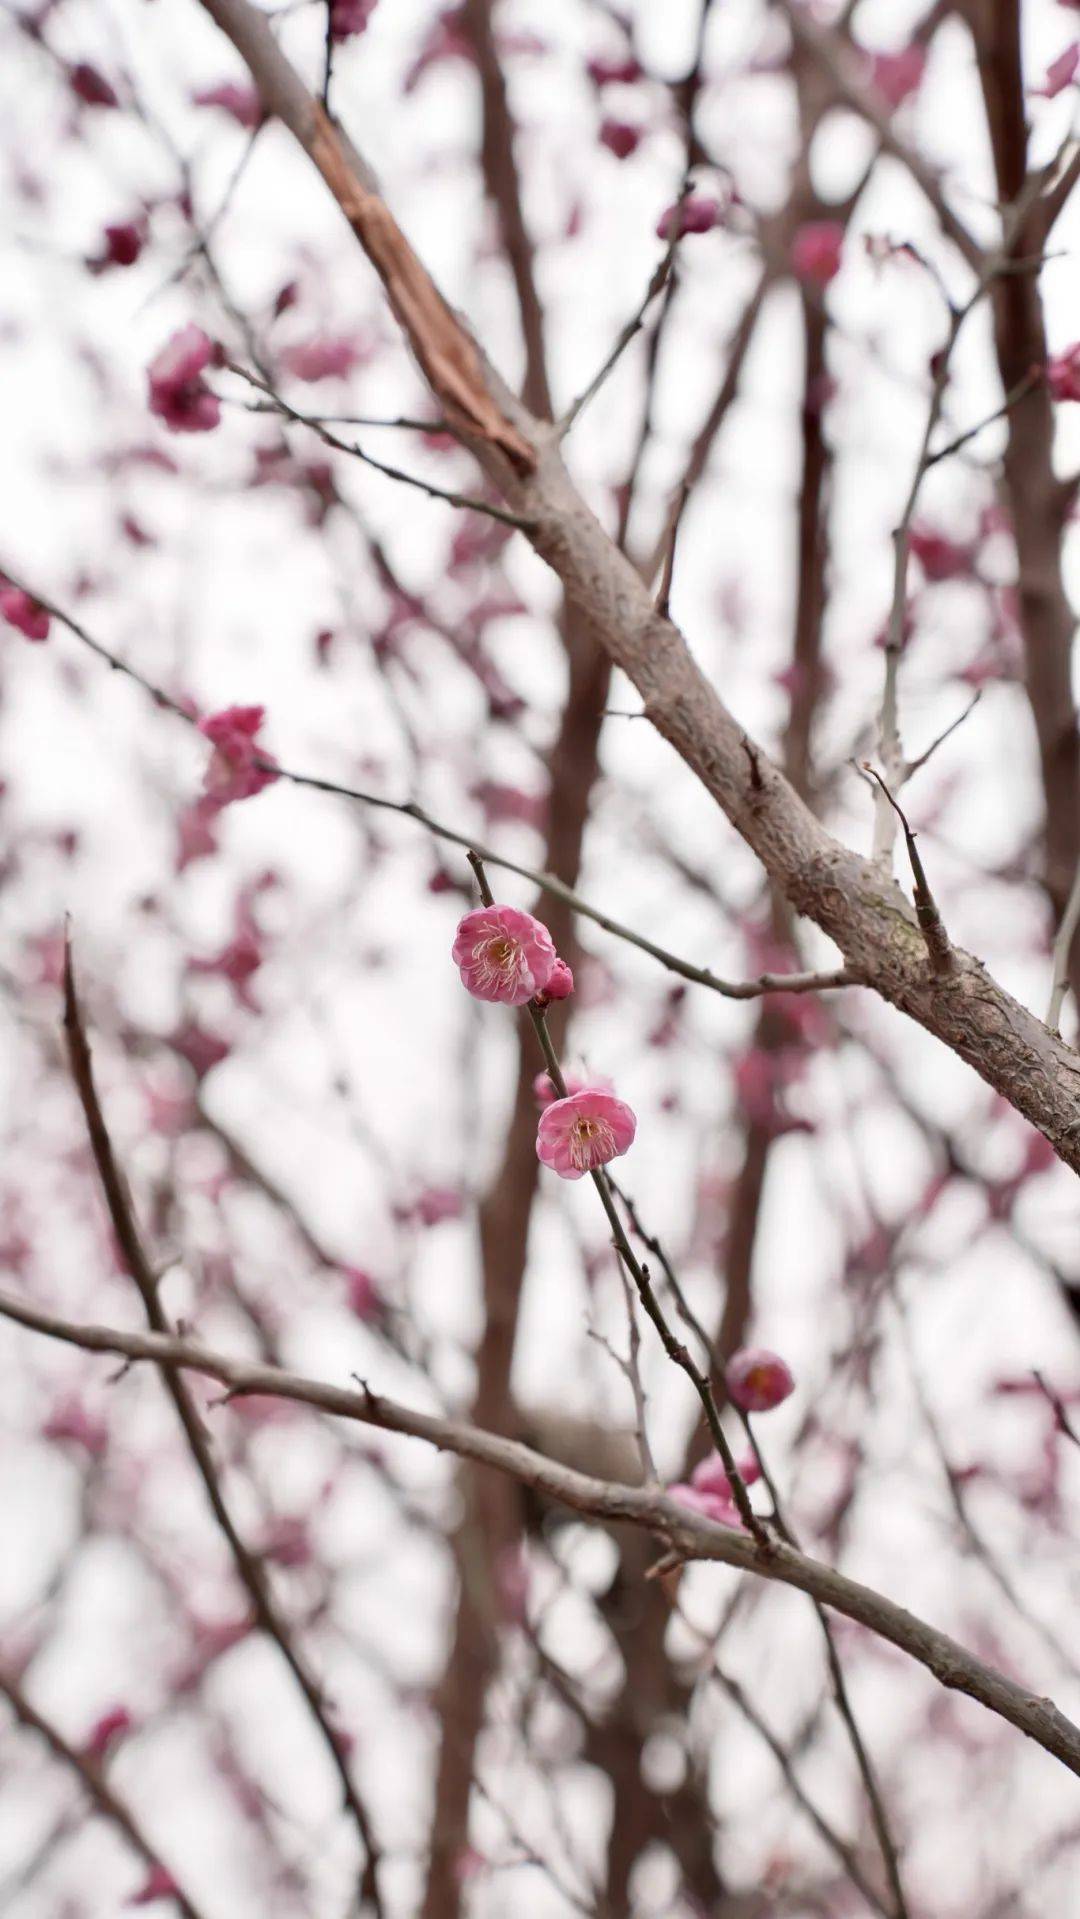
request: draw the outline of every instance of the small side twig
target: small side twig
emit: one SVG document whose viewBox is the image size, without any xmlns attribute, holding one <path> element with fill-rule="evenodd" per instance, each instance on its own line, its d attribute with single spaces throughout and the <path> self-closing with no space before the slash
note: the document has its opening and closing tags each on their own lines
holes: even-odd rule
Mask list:
<svg viewBox="0 0 1080 1919">
<path fill-rule="evenodd" d="M 672 231 L 666 250 L 651 277 L 639 306 L 620 331 L 609 353 L 589 383 L 572 402 L 556 428 L 560 440 L 566 436 L 584 409 L 595 396 L 611 373 L 627 348 L 642 329 L 649 308 L 654 300 L 665 288 L 671 276 L 680 235 L 680 218 L 677 210 L 672 219 Z M 684 180 L 676 205 L 679 210 L 689 191 L 689 182 Z"/>
<path fill-rule="evenodd" d="M 1047 1026 L 1056 1034 L 1059 1030 L 1061 1011 L 1069 985 L 1069 957 L 1080 914 L 1080 864 L 1078 864 L 1067 903 L 1052 947 L 1052 986 L 1046 1021 Z"/>
<path fill-rule="evenodd" d="M 952 971 L 954 960 L 951 945 L 939 911 L 929 887 L 913 833 L 905 815 L 884 781 L 869 764 L 864 762 L 864 769 L 876 783 L 900 821 L 905 838 L 914 881 L 914 899 L 916 916 L 925 941 L 932 968 L 936 973 L 943 974 Z"/>
<path fill-rule="evenodd" d="M 668 618 L 678 535 L 682 517 L 690 492 L 690 483 L 684 478 L 678 489 L 670 515 L 662 574 L 656 601 L 656 611 L 661 618 Z"/>
</svg>

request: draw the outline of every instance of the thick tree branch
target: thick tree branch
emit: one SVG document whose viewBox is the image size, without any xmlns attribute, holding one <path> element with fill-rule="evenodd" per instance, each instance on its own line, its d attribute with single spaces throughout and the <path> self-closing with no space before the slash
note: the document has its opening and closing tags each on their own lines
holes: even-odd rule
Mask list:
<svg viewBox="0 0 1080 1919">
<path fill-rule="evenodd" d="M 559 1465 L 527 1446 L 458 1421 L 410 1409 L 362 1387 L 355 1390 L 220 1353 L 192 1340 L 162 1333 L 130 1331 L 69 1321 L 17 1296 L 0 1291 L 0 1316 L 83 1350 L 199 1373 L 224 1385 L 231 1396 L 270 1395 L 309 1405 L 327 1414 L 425 1440 L 428 1444 L 495 1469 L 581 1514 L 606 1523 L 620 1519 L 655 1533 L 683 1558 L 713 1560 L 794 1587 L 878 1634 L 927 1668 L 945 1687 L 962 1692 L 1002 1717 L 1080 1777 L 1080 1732 L 1055 1705 L 985 1664 L 943 1632 L 872 1589 L 777 1541 L 763 1549 L 748 1534 L 706 1521 L 659 1493 L 602 1480 Z"/>
<path fill-rule="evenodd" d="M 827 833 L 760 751 L 748 770 L 744 734 L 701 671 L 676 627 L 658 616 L 637 570 L 613 544 L 569 478 L 550 428 L 531 420 L 489 368 L 413 259 L 396 224 L 378 217 L 370 173 L 321 113 L 247 0 L 201 0 L 248 62 L 268 110 L 280 115 L 318 165 L 365 246 L 372 247 L 400 316 L 437 396 L 492 477 L 500 481 L 512 506 L 534 522 L 528 539 L 561 579 L 570 609 L 636 687 L 655 726 L 695 772 L 797 911 L 814 920 L 875 989 L 950 1047 L 1044 1133 L 1067 1164 L 1080 1171 L 1080 1059 L 990 978 L 978 961 L 956 948 L 953 971 L 943 981 L 928 969 L 921 934 L 899 890 Z M 465 383 L 448 381 L 442 350 L 452 328 L 456 344 L 449 361 Z"/>
</svg>

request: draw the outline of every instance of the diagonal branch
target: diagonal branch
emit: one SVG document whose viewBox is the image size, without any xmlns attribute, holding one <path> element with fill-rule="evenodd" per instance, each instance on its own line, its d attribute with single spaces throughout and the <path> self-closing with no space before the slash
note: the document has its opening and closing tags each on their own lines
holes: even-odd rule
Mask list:
<svg viewBox="0 0 1080 1919">
<path fill-rule="evenodd" d="M 226 1540 L 260 1629 L 277 1644 L 304 1696 L 340 1779 L 345 1804 L 364 1849 L 362 1892 L 379 1919 L 384 1914 L 377 1872 L 380 1857 L 364 1805 L 353 1783 L 344 1753 L 326 1714 L 320 1688 L 309 1671 L 277 1609 L 264 1566 L 240 1537 L 225 1501 L 207 1433 L 188 1388 L 175 1367 L 164 1365 L 161 1374 L 177 1413 L 216 1520 Z M 151 1328 L 165 1340 L 172 1330 L 160 1300 L 157 1276 L 144 1248 L 127 1186 L 116 1159 L 95 1085 L 90 1052 L 76 991 L 70 939 L 66 934 L 64 960 L 64 1025 L 73 1077 L 84 1115 L 96 1166 L 115 1236 L 126 1266 L 137 1287 Z"/>
</svg>

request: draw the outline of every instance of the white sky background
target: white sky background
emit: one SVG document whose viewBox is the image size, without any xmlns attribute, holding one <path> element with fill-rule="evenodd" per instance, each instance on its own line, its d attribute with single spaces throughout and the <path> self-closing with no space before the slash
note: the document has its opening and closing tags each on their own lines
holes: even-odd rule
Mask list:
<svg viewBox="0 0 1080 1919">
<path fill-rule="evenodd" d="M 200 742 L 57 630 L 42 648 L 0 631 L 1 1222 L 35 1247 L 23 1284 L 77 1317 L 136 1320 L 128 1285 L 113 1272 L 65 1083 L 48 1062 L 59 1012 L 32 945 L 70 913 L 115 1134 L 143 1201 L 176 1180 L 168 1303 L 221 1345 L 246 1341 L 237 1312 L 198 1284 L 200 1260 L 227 1246 L 244 1289 L 273 1311 L 290 1362 L 339 1380 L 354 1370 L 415 1403 L 467 1407 L 478 1316 L 473 1218 L 418 1232 L 392 1216 L 426 1184 L 481 1192 L 498 1152 L 512 1086 L 512 1016 L 467 1001 L 447 960 L 460 897 L 428 893 L 434 848 L 414 825 L 280 785 L 224 815 L 221 856 L 173 874 L 175 821 L 203 776 Z M 138 267 L 92 279 L 83 266 L 103 227 L 178 184 L 168 144 L 128 114 L 72 114 L 49 57 L 0 25 L 4 184 L 0 278 L 0 561 L 73 607 L 96 635 L 207 712 L 234 701 L 266 703 L 268 744 L 287 766 L 368 785 L 484 831 L 469 789 L 478 774 L 538 791 L 563 685 L 552 580 L 517 542 L 506 569 L 530 611 L 491 627 L 487 643 L 527 710 L 517 729 L 489 725 L 477 683 L 438 636 L 419 630 L 384 677 L 368 643 L 387 608 L 344 515 L 313 532 L 294 492 L 246 485 L 269 424 L 230 404 L 215 435 L 172 438 L 145 411 L 145 364 L 189 318 L 239 344 L 197 271 L 170 285 L 188 242 L 176 211 L 162 208 Z M 249 1643 L 218 1663 L 206 1694 L 278 1806 L 281 1849 L 315 1879 L 307 1904 L 274 1885 L 202 1754 L 205 1723 L 166 1699 L 184 1616 L 122 1538 L 147 1537 L 197 1613 L 229 1613 L 222 1562 L 157 1384 L 46 1347 L 0 1329 L 0 1653 L 30 1650 L 32 1694 L 76 1740 L 118 1698 L 147 1719 L 111 1772 L 208 1915 L 343 1911 L 353 1853 L 324 1760 L 269 1650 Z M 410 1912 L 425 1827 L 431 1724 L 422 1696 L 440 1670 L 446 1557 L 401 1520 L 358 1435 L 339 1479 L 339 1440 L 302 1415 L 258 1431 L 218 1413 L 224 1448 L 250 1447 L 229 1488 L 254 1538 L 276 1514 L 311 1514 L 320 1563 L 277 1579 L 297 1613 L 332 1595 L 312 1644 L 357 1747 L 356 1775 L 387 1837 L 393 1911 Z M 894 523 L 925 422 L 926 360 L 943 335 L 940 304 L 917 267 L 869 264 L 859 235 L 917 239 L 962 293 L 965 279 L 904 176 L 884 165 L 854 218 L 841 277 L 832 285 L 835 479 L 828 657 L 837 681 L 818 736 L 822 764 L 863 749 L 879 693 Z M 846 1248 L 869 1230 L 863 1182 L 889 1222 L 909 1212 L 931 1167 L 925 1149 L 856 1053 L 821 1047 L 792 1103 L 817 1129 L 775 1147 L 756 1267 L 756 1332 L 792 1360 L 800 1392 L 766 1431 L 810 1533 L 836 1487 L 835 1457 L 821 1440 L 796 1461 L 784 1448 L 812 1406 L 827 1432 L 850 1434 L 830 1359 L 851 1318 L 838 1286 Z M 627 164 L 598 149 L 583 55 L 612 44 L 601 10 L 575 0 L 505 6 L 505 24 L 548 43 L 509 69 L 558 401 L 580 389 L 640 296 L 656 258 L 655 221 L 678 185 L 680 143 L 654 92 L 635 96 L 658 127 Z M 767 746 L 783 726 L 792 605 L 800 371 L 795 296 L 773 295 L 732 414 L 682 529 L 672 609 L 729 705 Z M 968 1705 L 935 1698 L 921 1674 L 853 1639 L 853 1671 L 910 1843 L 912 1881 L 939 1919 L 967 1913 L 986 1870 L 1007 1879 L 1077 1805 L 1070 1776 Z M 694 1299 L 715 1310 L 716 1275 L 690 1248 L 697 1180 L 734 1173 L 739 1138 L 730 1064 L 753 1012 L 692 992 L 675 1050 L 645 1046 L 670 982 L 652 962 L 586 926 L 591 954 L 571 1053 L 612 1078 L 640 1116 L 626 1182 L 684 1261 Z M 366 37 L 338 54 L 335 103 L 422 256 L 506 372 L 518 372 L 513 301 L 479 193 L 475 78 L 452 63 L 400 94 L 433 8 L 383 0 Z M 955 1461 L 1031 1467 L 1042 1427 L 1031 1408 L 988 1396 L 993 1379 L 1037 1366 L 1073 1386 L 1076 1337 L 1049 1281 L 988 1218 L 981 1191 L 955 1186 L 900 1272 L 921 1373 Z M 704 794 L 643 723 L 610 718 L 580 891 L 678 951 L 736 977 L 751 966 L 736 918 L 758 899 L 755 867 Z M 1040 818 L 1030 726 L 1019 687 L 998 683 L 907 796 L 950 931 L 1038 1011 L 1049 989 L 1038 888 L 982 877 L 1023 850 Z M 870 1403 L 850 1415 L 868 1457 L 843 1567 L 980 1646 L 1076 1714 L 1080 1686 L 954 1549 L 941 1479 L 918 1419 L 896 1318 L 887 1310 Z M 293 143 L 263 132 L 214 244 L 232 299 L 261 318 L 286 279 L 302 290 L 272 343 L 354 331 L 382 349 L 349 380 L 293 393 L 362 412 L 416 411 L 422 392 L 366 264 Z M 189 162 L 201 218 L 218 206 L 247 137 L 220 115 L 189 108 L 190 90 L 243 75 L 195 4 L 64 3 L 47 29 L 54 49 L 133 76 L 148 113 Z M 233 1043 L 203 1095 L 344 1262 L 368 1267 L 434 1346 L 431 1384 L 395 1361 L 346 1312 L 339 1276 L 314 1272 L 263 1204 L 207 1191 L 220 1162 L 205 1137 L 171 1147 L 147 1128 L 145 1086 L 183 1083 L 165 1041 L 186 1008 Z M 603 1245 L 587 1189 L 547 1190 L 533 1244 L 515 1376 L 521 1401 L 627 1420 L 626 1388 L 585 1328 L 581 1248 Z M 71 1784 L 31 1739 L 0 1730 L 0 1903 L 13 1919 L 106 1919 L 136 1886 L 139 1868 L 100 1825 L 79 1827 L 33 1884 L 5 1885 L 72 1801 Z M 664 364 L 638 528 L 658 527 L 755 271 L 748 243 L 718 232 L 685 246 L 682 322 Z M 749 0 L 716 6 L 700 126 L 751 202 L 777 205 L 793 147 L 788 82 L 745 65 L 780 44 Z M 698 1733 L 714 1743 L 727 1872 L 753 1886 L 777 1848 L 820 1865 L 821 1849 L 783 1797 L 772 1762 L 714 1694 L 702 1694 Z M 878 1037 L 917 1105 L 963 1127 L 988 1176 L 1017 1168 L 1025 1129 L 900 1016 L 849 999 L 843 1011 Z M 923 595 L 901 682 L 904 741 L 917 750 L 959 711 L 985 631 L 985 600 L 963 583 Z M 958 169 L 957 204 L 981 237 L 994 231 L 970 43 L 955 23 L 938 37 L 924 89 L 900 121 L 932 160 Z M 340 460 L 336 477 L 409 584 L 457 623 L 470 602 L 444 571 L 453 515 Z M 818 1696 L 813 1622 L 794 1595 L 757 1594 L 725 1655 L 780 1728 Z M 1035 1609 L 1071 1645 L 1076 1571 L 1061 1542 L 991 1486 L 977 1509 Z M 237 887 L 270 866 L 282 880 L 264 904 L 271 954 L 256 980 L 261 1016 L 238 1012 L 221 981 L 183 982 L 182 961 L 225 943 Z M 637 427 L 642 359 L 633 351 L 574 434 L 571 463 L 606 517 Z M 108 1465 L 88 1500 L 109 1537 L 86 1547 L 50 1598 L 78 1531 L 85 1461 L 36 1437 L 49 1404 L 76 1383 L 112 1427 Z M 992 495 L 993 429 L 926 484 L 925 514 L 962 539 Z M 1060 1168 L 1027 1189 L 1017 1219 L 1068 1268 L 1075 1261 L 1076 1188 Z M 560 1850 L 535 1783 L 523 1799 L 509 1685 L 485 1774 L 540 1846 Z M 477 1919 L 573 1910 L 533 1868 L 484 1875 L 470 1895 Z M 600 1867 L 609 1808 L 584 1769 L 553 1762 L 552 1775 L 585 1867 Z M 639 0 L 640 51 L 659 76 L 685 69 L 697 7 Z M 997 404 L 981 313 L 962 342 L 948 419 L 960 429 Z M 604 1675 L 610 1655 L 581 1598 L 555 1596 L 548 1630 L 566 1663 Z M 1044 275 L 1054 350 L 1071 344 L 1080 305 L 1073 216 Z M 440 1525 L 449 1468 L 416 1445 L 378 1442 L 380 1455 Z M 817 181 L 841 194 L 866 160 L 867 135 L 837 115 L 812 156 Z M 690 1407 L 650 1348 L 647 1374 L 662 1465 L 674 1468 Z M 846 1830 L 859 1815 L 846 1752 L 830 1737 L 807 1778 Z M 427 453 L 410 437 L 364 435 L 365 445 L 446 482 L 471 485 L 468 462 Z M 1070 39 L 1071 15 L 1051 3 L 1028 8 L 1031 83 Z M 854 774 L 839 778 L 829 824 L 865 847 L 871 808 Z M 162 447 L 180 469 L 102 478 L 101 454 L 132 443 Z M 916 10 L 887 0 L 856 16 L 866 45 L 898 47 Z M 1054 151 L 1075 108 L 1072 95 L 1037 106 L 1036 160 Z M 715 1619 L 733 1581 L 715 1568 L 687 1583 L 696 1618 Z M 653 833 L 709 876 L 720 907 L 680 884 Z M 315 73 L 319 22 L 301 10 L 285 43 Z M 1080 1911 L 1051 1867 L 1028 1911 Z M 607 1548 L 572 1532 L 567 1561 L 587 1584 Z M 614 1275 L 604 1270 L 590 1310 L 621 1339 Z M 660 1861 L 640 1889 L 642 1913 L 676 1910 Z M 496 1818 L 479 1815 L 475 1841 L 497 1860 L 513 1852 Z M 526 827 L 486 833 L 529 862 L 541 846 Z M 126 510 L 157 542 L 136 551 L 117 532 Z M 329 670 L 313 668 L 313 637 L 337 633 Z M 538 1558 L 530 1604 L 544 1605 L 551 1567 Z M 74 826 L 80 850 L 66 860 L 52 836 Z M 1063 420 L 1061 471 L 1080 450 Z M 972 1750 L 947 1742 L 950 1714 Z M 638 704 L 617 679 L 612 707 Z"/>
</svg>

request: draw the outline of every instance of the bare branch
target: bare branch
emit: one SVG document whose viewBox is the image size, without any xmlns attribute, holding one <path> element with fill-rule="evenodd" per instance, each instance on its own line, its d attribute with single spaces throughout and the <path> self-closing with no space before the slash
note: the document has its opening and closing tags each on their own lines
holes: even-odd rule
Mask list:
<svg viewBox="0 0 1080 1919">
<path fill-rule="evenodd" d="M 1001 1716 L 1080 1777 L 1080 1732 L 1055 1705 L 985 1664 L 950 1637 L 886 1597 L 776 1540 L 762 1548 L 749 1534 L 704 1519 L 654 1491 L 601 1480 L 557 1464 L 522 1443 L 452 1420 L 407 1408 L 369 1390 L 357 1391 L 220 1353 L 189 1339 L 153 1332 L 130 1331 L 69 1321 L 17 1296 L 0 1291 L 0 1316 L 83 1350 L 124 1356 L 133 1361 L 192 1371 L 217 1380 L 238 1395 L 272 1395 L 311 1406 L 327 1414 L 415 1437 L 508 1475 L 574 1510 L 604 1523 L 619 1519 L 654 1532 L 686 1559 L 712 1559 L 797 1588 L 870 1629 L 922 1664 L 950 1689 L 960 1691 Z"/>
</svg>

